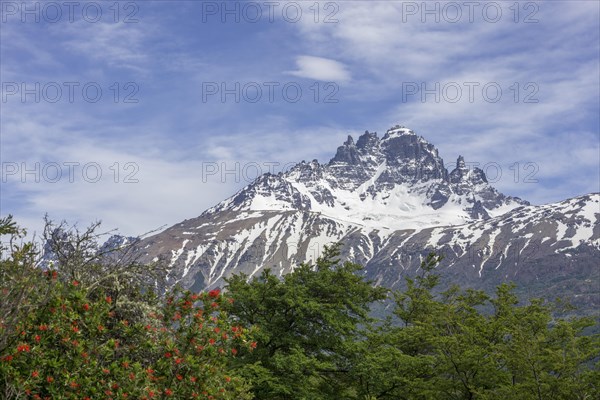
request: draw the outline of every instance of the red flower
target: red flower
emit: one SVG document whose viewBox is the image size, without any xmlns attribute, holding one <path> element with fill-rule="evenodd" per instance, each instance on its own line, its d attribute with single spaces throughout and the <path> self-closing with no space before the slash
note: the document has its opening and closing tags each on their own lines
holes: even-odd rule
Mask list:
<svg viewBox="0 0 600 400">
<path fill-rule="evenodd" d="M 46 380 L 48 383 L 52 383 L 54 380 L 55 379 L 51 376 L 48 376 L 46 379 Z"/>
<path fill-rule="evenodd" d="M 236 350 L 238 349 L 232 348 L 231 351 L 232 354 L 235 355 L 236 355 L 238 351 Z"/>
<path fill-rule="evenodd" d="M 209 338 L 209 342 L 211 345 L 215 344 L 216 340 L 215 342 L 215 339 L 211 338 L 210 340 Z"/>
<path fill-rule="evenodd" d="M 89 304 L 85 303 L 87 304 L 85 304 L 82 306 L 85 311 L 88 311 L 90 307 Z"/>
<path fill-rule="evenodd" d="M 34 370 L 31 375 L 33 378 L 37 378 L 39 376 L 39 372 L 36 370 Z"/>
<path fill-rule="evenodd" d="M 106 296 L 105 301 L 110 304 L 111 302 L 112 304 L 112 300 L 111 296 Z"/>
<path fill-rule="evenodd" d="M 167 358 L 173 357 L 172 356 L 172 354 L 170 352 L 166 352 L 164 356 Z"/>
<path fill-rule="evenodd" d="M 73 286 L 78 286 L 79 284 L 79 282 L 75 280 L 73 280 L 72 283 Z"/>
<path fill-rule="evenodd" d="M 166 396 L 171 396 L 173 393 L 174 392 L 170 389 L 169 388 L 165 389 L 165 392 L 164 392 Z"/>
<path fill-rule="evenodd" d="M 34 340 L 39 343 L 41 339 L 42 338 L 38 335 L 35 335 Z"/>
<path fill-rule="evenodd" d="M 255 342 L 251 342 L 250 345 L 251 348 L 254 349 L 257 347 L 257 342 L 253 341 Z"/>
<path fill-rule="evenodd" d="M 17 352 L 29 352 L 30 350 L 30 346 L 27 344 L 21 344 L 17 346 Z"/>
<path fill-rule="evenodd" d="M 220 290 L 218 289 L 214 289 L 208 292 L 209 297 L 213 298 L 217 298 L 219 296 L 220 292 Z"/>
</svg>

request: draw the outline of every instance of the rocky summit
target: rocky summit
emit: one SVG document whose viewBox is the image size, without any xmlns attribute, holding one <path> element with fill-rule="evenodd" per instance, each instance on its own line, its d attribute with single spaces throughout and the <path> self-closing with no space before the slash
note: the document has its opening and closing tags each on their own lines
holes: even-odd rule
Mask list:
<svg viewBox="0 0 600 400">
<path fill-rule="evenodd" d="M 433 250 L 446 256 L 440 270 L 444 280 L 491 290 L 501 282 L 514 281 L 527 296 L 565 297 L 584 310 L 593 310 L 600 305 L 600 276 L 598 265 L 600 258 L 600 194 L 589 194 L 554 204 L 534 206 L 521 199 L 504 195 L 491 186 L 482 169 L 469 167 L 462 156 L 458 156 L 454 169 L 448 172 L 435 146 L 408 128 L 396 125 L 381 136 L 367 131 L 356 140 L 349 136 L 328 163 L 302 161 L 284 173 L 263 175 L 237 193 L 192 219 L 186 220 L 140 242 L 136 246 L 142 260 L 147 262 L 162 260 L 169 265 L 169 282 L 195 289 L 220 287 L 228 275 L 242 272 L 254 277 L 266 267 L 281 275 L 291 271 L 298 263 L 316 259 L 328 243 L 341 242 L 344 258 L 365 265 L 364 274 L 378 284 L 393 288 L 403 285 L 403 275 L 415 273 L 425 255 Z"/>
<path fill-rule="evenodd" d="M 316 161 L 299 163 L 287 172 L 276 175 L 265 174 L 231 198 L 208 210 L 203 215 L 229 210 L 234 211 L 250 210 L 254 211 L 293 210 L 312 211 L 354 223 L 399 228 L 418 226 L 436 226 L 442 224 L 457 224 L 501 214 L 515 207 L 530 204 L 518 198 L 504 196 L 488 184 L 484 172 L 478 168 L 468 169 L 462 156 L 457 159 L 456 168 L 449 173 L 434 146 L 408 128 L 397 126 L 388 130 L 381 139 L 374 133 L 366 132 L 355 142 L 351 136 L 338 148 L 334 157 L 326 164 L 320 164 Z"/>
</svg>

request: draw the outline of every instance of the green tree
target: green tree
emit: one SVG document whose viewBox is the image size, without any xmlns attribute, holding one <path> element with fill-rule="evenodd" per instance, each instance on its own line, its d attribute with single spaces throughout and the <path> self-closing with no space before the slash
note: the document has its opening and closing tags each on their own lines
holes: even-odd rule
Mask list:
<svg viewBox="0 0 600 400">
<path fill-rule="evenodd" d="M 529 305 L 519 306 L 513 285 L 500 285 L 493 298 L 481 291 L 456 287 L 437 293 L 439 278 L 433 271 L 441 259 L 432 254 L 421 265 L 421 274 L 414 279 L 407 278 L 407 290 L 395 293 L 396 305 L 395 314 L 402 324 L 394 326 L 389 323 L 373 331 L 363 343 L 356 367 L 356 381 L 360 383 L 359 393 L 381 399 L 513 399 L 531 400 L 552 399 L 587 399 L 598 398 L 598 367 L 594 365 L 600 355 L 597 335 L 584 335 L 584 330 L 594 324 L 587 318 L 565 320 L 552 318 L 552 307 L 539 300 L 531 300 Z"/>
<path fill-rule="evenodd" d="M 242 325 L 256 327 L 257 347 L 254 352 L 248 353 L 236 360 L 241 373 L 251 381 L 255 398 L 272 400 L 281 399 L 340 399 L 352 396 L 354 390 L 350 375 L 357 341 L 361 339 L 363 329 L 373 321 L 369 316 L 370 304 L 385 298 L 387 290 L 375 287 L 357 274 L 362 266 L 348 262 L 342 263 L 339 259 L 339 245 L 325 249 L 314 265 L 302 264 L 281 279 L 265 270 L 261 276 L 248 282 L 248 277 L 242 274 L 227 279 L 227 289 L 234 300 L 230 312 Z"/>
</svg>

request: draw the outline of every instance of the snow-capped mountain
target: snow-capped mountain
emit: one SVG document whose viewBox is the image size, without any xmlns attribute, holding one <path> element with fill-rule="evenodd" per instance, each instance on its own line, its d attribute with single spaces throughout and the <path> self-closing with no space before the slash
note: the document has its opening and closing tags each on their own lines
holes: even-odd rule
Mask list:
<svg viewBox="0 0 600 400">
<path fill-rule="evenodd" d="M 427 252 L 435 250 L 445 255 L 446 259 L 441 268 L 445 280 L 478 287 L 492 288 L 503 281 L 514 280 L 533 295 L 562 295 L 577 288 L 576 302 L 591 307 L 599 304 L 600 214 L 600 194 L 590 194 L 554 204 L 533 207 L 523 200 L 501 194 L 489 184 L 483 171 L 477 168 L 470 169 L 460 155 L 454 169 L 449 173 L 434 146 L 407 128 L 395 125 L 380 139 L 376 133 L 366 132 L 355 141 L 350 136 L 328 163 L 301 162 L 285 173 L 263 175 L 231 197 L 211 208 L 198 217 L 184 221 L 139 243 L 136 247 L 145 261 L 164 260 L 170 267 L 169 280 L 193 289 L 210 288 L 222 285 L 224 277 L 241 272 L 254 276 L 267 267 L 282 275 L 292 270 L 298 263 L 317 258 L 325 245 L 340 241 L 344 257 L 365 266 L 365 274 L 379 284 L 393 288 L 403 284 L 402 274 L 415 272 Z"/>
<path fill-rule="evenodd" d="M 276 175 L 265 174 L 231 198 L 206 211 L 203 216 L 224 211 L 284 211 L 297 210 L 317 212 L 330 217 L 375 228 L 397 229 L 419 227 L 458 224 L 501 214 L 514 208 L 529 203 L 517 198 L 506 197 L 489 185 L 483 171 L 478 168 L 468 169 L 462 156 L 458 158 L 455 169 L 449 173 L 434 146 L 408 128 L 396 126 L 379 139 L 376 133 L 365 132 L 355 143 L 351 136 L 338 148 L 335 156 L 326 164 L 319 164 L 316 159 L 309 163 L 303 161 L 287 172 Z"/>
</svg>

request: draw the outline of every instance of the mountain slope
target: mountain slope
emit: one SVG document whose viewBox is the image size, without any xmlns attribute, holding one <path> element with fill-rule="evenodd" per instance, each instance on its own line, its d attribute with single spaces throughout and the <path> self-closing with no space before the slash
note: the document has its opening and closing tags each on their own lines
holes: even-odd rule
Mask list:
<svg viewBox="0 0 600 400">
<path fill-rule="evenodd" d="M 327 164 L 320 164 L 315 160 L 298 164 L 285 173 L 263 175 L 234 195 L 206 211 L 199 217 L 181 222 L 161 233 L 140 242 L 138 250 L 146 261 L 164 259 L 170 266 L 169 281 L 197 289 L 222 285 L 224 277 L 241 272 L 252 276 L 269 267 L 280 275 L 290 271 L 298 263 L 316 258 L 327 244 L 341 240 L 344 256 L 366 266 L 365 274 L 379 284 L 390 287 L 401 285 L 403 273 L 414 273 L 423 257 L 431 250 L 440 251 L 447 257 L 441 269 L 444 279 L 476 287 L 492 288 L 503 281 L 512 280 L 531 289 L 530 294 L 561 294 L 566 289 L 578 288 L 577 302 L 589 306 L 598 305 L 598 263 L 600 252 L 598 220 L 600 216 L 600 195 L 592 194 L 549 205 L 532 206 L 526 201 L 501 194 L 489 184 L 482 170 L 467 168 L 463 158 L 459 157 L 453 170 L 448 172 L 435 147 L 407 128 L 397 126 L 387 131 L 381 139 L 374 133 L 365 132 L 356 143 L 350 136 Z"/>
</svg>

